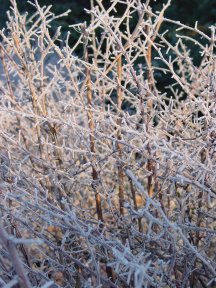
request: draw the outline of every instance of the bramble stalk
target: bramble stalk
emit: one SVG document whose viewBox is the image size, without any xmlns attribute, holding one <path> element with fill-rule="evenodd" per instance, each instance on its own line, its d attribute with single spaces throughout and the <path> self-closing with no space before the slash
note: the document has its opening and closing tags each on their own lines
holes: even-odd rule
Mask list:
<svg viewBox="0 0 216 288">
<path fill-rule="evenodd" d="M 99 190 L 99 180 L 98 173 L 96 169 L 95 147 L 95 129 L 93 109 L 93 103 L 91 83 L 91 75 L 90 70 L 87 65 L 86 70 L 86 77 L 87 99 L 88 103 L 87 110 L 88 119 L 90 134 L 89 132 L 90 148 L 91 153 L 92 169 L 92 177 L 93 179 L 92 186 L 95 194 L 96 208 L 98 218 L 102 223 L 103 219 L 103 214 L 102 209 L 101 198 Z M 84 49 L 84 59 L 86 63 L 89 63 L 88 46 L 88 32 L 87 34 L 85 23 L 82 28 L 83 29 Z"/>
<path fill-rule="evenodd" d="M 118 83 L 117 92 L 117 101 L 118 115 L 119 113 L 117 120 L 117 140 L 122 140 L 121 129 L 121 123 L 122 121 L 121 112 L 123 97 L 123 93 L 121 88 L 122 78 L 122 57 L 119 57 L 117 61 L 117 79 Z M 119 193 L 119 204 L 120 214 L 124 216 L 124 176 L 122 158 L 122 144 L 118 141 L 117 141 L 118 161 L 118 173 Z"/>
</svg>

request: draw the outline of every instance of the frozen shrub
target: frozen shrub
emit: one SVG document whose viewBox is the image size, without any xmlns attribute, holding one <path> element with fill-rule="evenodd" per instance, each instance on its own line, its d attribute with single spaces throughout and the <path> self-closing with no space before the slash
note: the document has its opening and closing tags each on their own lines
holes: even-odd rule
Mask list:
<svg viewBox="0 0 216 288">
<path fill-rule="evenodd" d="M 216 134 L 216 95 L 215 26 L 210 27 L 208 36 L 199 30 L 199 26 L 190 27 L 164 17 L 171 1 L 166 2 L 160 12 L 155 11 L 148 2 L 142 3 L 138 0 L 111 1 L 109 9 L 105 9 L 102 1 L 91 1 L 90 24 L 71 25 L 70 29 L 76 29 L 80 36 L 77 44 L 70 48 L 70 32 L 62 43 L 60 27 L 52 37 L 49 28 L 56 16 L 51 12 L 51 6 L 41 8 L 36 0 L 29 3 L 35 7 L 35 15 L 19 14 L 17 3 L 13 0 L 6 29 L 1 30 L 0 55 L 1 59 L 0 114 L 0 176 L 0 209 L 1 213 L 0 234 L 0 285 L 27 287 L 204 287 L 214 285 L 216 276 L 215 247 L 215 236 L 216 158 L 215 154 Z M 170 43 L 162 28 L 164 21 L 176 27 L 176 43 Z M 195 65 L 187 47 L 188 40 L 200 51 L 200 65 Z M 168 74 L 172 80 L 170 87 L 160 89 L 155 77 Z M 117 2 L 124 6 L 124 13 L 120 16 L 116 14 Z M 82 57 L 76 57 L 76 49 L 82 47 L 83 51 Z M 135 27 L 131 28 L 133 20 L 137 19 Z"/>
</svg>

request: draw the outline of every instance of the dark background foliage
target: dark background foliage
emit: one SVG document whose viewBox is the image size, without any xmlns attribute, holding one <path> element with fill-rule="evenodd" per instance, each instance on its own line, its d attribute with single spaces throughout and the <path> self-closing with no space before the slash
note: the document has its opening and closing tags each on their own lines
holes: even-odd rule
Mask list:
<svg viewBox="0 0 216 288">
<path fill-rule="evenodd" d="M 172 0 L 172 4 L 166 12 L 166 17 L 171 19 L 178 20 L 185 24 L 190 25 L 194 25 L 195 21 L 199 23 L 198 27 L 206 33 L 208 33 L 208 27 L 211 25 L 216 23 L 216 0 Z M 62 31 L 64 36 L 64 32 L 68 31 L 68 25 L 78 23 L 85 21 L 89 22 L 89 17 L 84 10 L 84 8 L 90 8 L 90 0 L 37 0 L 41 6 L 46 5 L 53 5 L 52 9 L 56 15 L 62 13 L 68 9 L 71 9 L 72 11 L 68 17 L 59 18 L 51 25 L 54 32 L 57 26 L 62 26 Z M 1 15 L 0 20 L 0 28 L 4 27 L 7 19 L 6 11 L 10 9 L 10 0 L 0 0 L 0 11 Z M 28 4 L 26 0 L 17 0 L 18 7 L 22 13 L 26 11 L 30 14 L 34 11 L 34 7 Z M 152 1 L 152 4 L 156 10 L 160 8 L 166 1 L 162 0 Z M 174 37 L 174 34 L 170 28 L 163 24 L 164 29 L 169 28 L 170 32 L 169 31 L 170 38 Z M 75 42 L 78 36 L 72 28 L 72 38 Z M 105 0 L 102 2 L 109 6 L 110 0 Z M 119 12 L 124 9 L 124 5 L 119 5 Z M 143 4 L 147 0 L 142 0 Z"/>
<path fill-rule="evenodd" d="M 207 34 L 211 32 L 208 27 L 216 23 L 216 0 L 172 0 L 172 4 L 166 12 L 166 17 L 171 19 L 178 20 L 185 24 L 194 26 L 195 22 L 198 21 L 198 28 Z M 90 17 L 84 10 L 84 8 L 90 8 L 90 0 L 37 0 L 41 6 L 46 5 L 53 5 L 52 10 L 55 14 L 60 14 L 64 12 L 68 9 L 72 10 L 68 17 L 60 18 L 52 23 L 51 32 L 55 33 L 55 31 L 58 26 L 62 26 L 62 36 L 66 35 L 66 31 L 70 30 L 71 34 L 70 42 L 71 46 L 74 44 L 80 35 L 73 29 L 68 27 L 68 25 L 79 23 L 85 21 L 89 21 Z M 0 22 L 0 28 L 4 27 L 7 19 L 6 11 L 10 8 L 10 0 L 0 0 L 0 9 L 1 13 Z M 21 12 L 28 11 L 29 15 L 34 11 L 34 7 L 26 2 L 28 0 L 17 0 L 18 7 Z M 168 24 L 164 23 L 161 29 L 168 30 L 166 36 L 171 43 L 175 41 L 175 28 Z M 167 85 L 171 84 L 171 80 L 169 76 L 156 76 L 156 81 L 163 91 Z M 191 43 L 187 43 L 188 47 L 191 51 L 190 54 L 193 59 L 195 64 L 199 64 L 200 56 L 198 49 L 194 49 Z M 166 1 L 164 0 L 151 1 L 151 2 L 155 10 L 159 10 Z M 124 10 L 124 5 L 119 5 L 118 13 Z M 102 1 L 105 5 L 109 6 L 110 2 L 109 0 Z M 81 50 L 76 50 L 76 53 L 82 55 L 83 52 L 81 47 Z M 188 34 L 188 36 L 196 37 L 197 36 Z M 137 19 L 134 19 L 134 26 L 136 23 Z M 144 4 L 146 0 L 141 0 Z M 183 31 L 185 33 L 191 33 Z"/>
<path fill-rule="evenodd" d="M 167 17 L 182 21 L 186 24 L 192 25 L 197 19 L 199 22 L 199 24 L 204 26 L 203 29 L 205 29 L 210 25 L 215 24 L 216 20 L 216 0 L 172 0 L 172 4 L 167 13 Z M 63 20 L 64 19 L 59 20 L 59 24 L 66 28 L 67 24 L 77 23 L 84 20 L 88 20 L 86 14 L 83 9 L 89 7 L 90 0 L 38 0 L 40 5 L 53 5 L 53 11 L 56 13 L 60 13 L 68 9 L 73 10 L 70 16 Z M 10 0 L 0 0 L 0 9 L 1 13 L 0 24 L 2 28 L 6 20 L 6 12 L 10 6 Z M 21 11 L 27 11 L 31 12 L 32 8 L 28 3 L 27 5 L 27 0 L 17 0 L 17 2 Z M 166 1 L 156 1 L 156 3 L 152 1 L 153 5 L 162 6 L 160 5 Z M 106 0 L 105 2 L 109 4 L 110 1 Z"/>
</svg>

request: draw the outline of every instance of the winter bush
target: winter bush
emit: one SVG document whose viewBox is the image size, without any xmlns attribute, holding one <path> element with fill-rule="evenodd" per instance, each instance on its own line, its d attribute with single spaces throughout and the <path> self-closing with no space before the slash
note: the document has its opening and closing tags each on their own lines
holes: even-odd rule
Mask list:
<svg viewBox="0 0 216 288">
<path fill-rule="evenodd" d="M 70 26 L 81 35 L 74 48 L 69 46 L 70 32 L 62 41 L 60 27 L 53 36 L 48 30 L 53 20 L 68 13 L 56 16 L 51 11 L 51 6 L 40 7 L 37 0 L 28 4 L 35 6 L 35 15 L 19 14 L 16 1 L 12 0 L 6 29 L 1 30 L 0 56 L 2 72 L 0 90 L 0 158 L 1 162 L 0 205 L 1 220 L 0 227 L 0 287 L 186 287 L 215 287 L 216 273 L 215 251 L 216 241 L 216 215 L 215 211 L 216 185 L 216 93 L 215 26 L 209 27 L 209 34 L 203 34 L 197 22 L 193 28 L 165 17 L 171 3 L 167 1 L 160 12 L 153 10 L 150 1 L 131 0 L 111 1 L 109 9 L 105 9 L 101 0 L 91 1 L 91 10 L 85 12 L 91 15 L 91 23 Z M 200 51 L 200 65 L 195 65 L 187 47 L 189 41 Z M 176 43 L 170 43 L 167 33 L 161 29 L 166 22 L 176 29 Z M 172 82 L 169 87 L 161 87 L 156 80 L 162 78 L 168 74 Z M 117 11 L 119 3 L 126 8 L 120 18 Z M 84 49 L 82 57 L 75 56 L 77 47 Z M 130 24 L 137 19 L 135 28 Z M 54 54 L 55 61 L 49 61 Z"/>
</svg>

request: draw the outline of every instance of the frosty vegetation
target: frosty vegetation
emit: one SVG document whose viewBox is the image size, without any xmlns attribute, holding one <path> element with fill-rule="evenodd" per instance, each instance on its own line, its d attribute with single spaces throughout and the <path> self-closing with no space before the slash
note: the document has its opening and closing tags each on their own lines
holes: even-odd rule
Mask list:
<svg viewBox="0 0 216 288">
<path fill-rule="evenodd" d="M 0 287 L 114 287 L 215 287 L 216 273 L 216 201 L 216 67 L 215 50 L 216 46 L 215 27 L 210 27 L 208 35 L 199 30 L 198 22 L 193 28 L 166 18 L 166 11 L 172 3 L 165 1 L 161 11 L 154 11 L 151 1 L 131 0 L 111 1 L 109 9 L 105 9 L 101 0 L 91 0 L 91 11 L 86 11 L 91 17 L 90 25 L 83 23 L 67 28 L 76 30 L 80 37 L 76 45 L 69 47 L 70 33 L 62 41 L 60 27 L 54 35 L 49 31 L 53 20 L 68 13 L 55 16 L 50 6 L 41 8 L 37 1 L 30 2 L 35 8 L 35 15 L 20 14 L 15 0 L 12 0 L 6 29 L 1 30 L 0 57 L 2 71 L 0 87 L 0 260 Z M 171 44 L 166 32 L 161 33 L 164 22 L 176 29 L 176 43 Z M 173 84 L 168 88 L 159 88 L 155 75 L 162 77 L 169 74 Z M 195 65 L 187 45 L 191 41 L 193 48 L 200 51 L 200 65 Z M 117 2 L 121 2 L 125 9 L 120 18 L 116 16 Z M 75 50 L 81 47 L 84 54 L 78 57 Z M 48 61 L 54 53 L 58 61 Z"/>
</svg>

